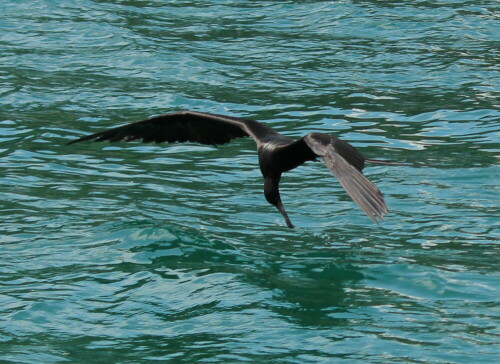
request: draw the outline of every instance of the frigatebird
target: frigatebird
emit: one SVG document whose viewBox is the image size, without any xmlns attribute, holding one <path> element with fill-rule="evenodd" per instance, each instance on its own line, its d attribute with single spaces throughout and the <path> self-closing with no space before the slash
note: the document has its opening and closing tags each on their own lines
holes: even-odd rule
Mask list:
<svg viewBox="0 0 500 364">
<path fill-rule="evenodd" d="M 295 141 L 275 131 L 268 126 L 255 120 L 194 111 L 181 111 L 164 114 L 99 132 L 71 141 L 67 144 L 93 140 L 98 141 L 126 141 L 141 140 L 145 142 L 196 142 L 209 145 L 221 145 L 239 137 L 252 137 L 257 145 L 259 164 L 264 180 L 264 193 L 266 200 L 280 211 L 288 227 L 294 228 L 285 210 L 280 197 L 279 184 L 282 173 L 293 169 L 308 161 L 313 161 L 320 157 L 348 194 L 359 206 L 369 218 L 378 223 L 388 211 L 384 198 L 379 189 L 362 174 L 365 162 L 392 164 L 388 162 L 366 159 L 350 144 L 342 140 L 324 133 L 312 132 Z"/>
</svg>

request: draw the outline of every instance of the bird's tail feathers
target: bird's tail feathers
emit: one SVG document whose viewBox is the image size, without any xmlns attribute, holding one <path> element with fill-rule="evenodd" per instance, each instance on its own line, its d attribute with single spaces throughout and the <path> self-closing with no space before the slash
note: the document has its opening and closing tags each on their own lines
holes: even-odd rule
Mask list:
<svg viewBox="0 0 500 364">
<path fill-rule="evenodd" d="M 365 162 L 368 163 L 378 164 L 389 165 L 402 166 L 406 166 L 410 165 L 408 163 L 391 161 L 386 161 L 370 159 L 365 159 Z"/>
</svg>

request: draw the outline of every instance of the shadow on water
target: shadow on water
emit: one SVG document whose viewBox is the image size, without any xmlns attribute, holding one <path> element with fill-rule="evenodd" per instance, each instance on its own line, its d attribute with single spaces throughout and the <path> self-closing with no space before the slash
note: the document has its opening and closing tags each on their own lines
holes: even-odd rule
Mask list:
<svg viewBox="0 0 500 364">
<path fill-rule="evenodd" d="M 254 276 L 250 275 L 246 276 L 247 281 L 261 288 L 269 289 L 275 292 L 274 301 L 269 308 L 285 319 L 302 327 L 323 327 L 342 326 L 348 323 L 346 319 L 332 317 L 331 313 L 346 312 L 351 304 L 348 294 L 344 291 L 346 286 L 351 286 L 356 282 L 365 278 L 356 267 L 349 265 L 344 266 L 329 262 L 315 262 L 307 260 L 292 263 L 282 262 L 271 264 L 270 269 Z"/>
</svg>

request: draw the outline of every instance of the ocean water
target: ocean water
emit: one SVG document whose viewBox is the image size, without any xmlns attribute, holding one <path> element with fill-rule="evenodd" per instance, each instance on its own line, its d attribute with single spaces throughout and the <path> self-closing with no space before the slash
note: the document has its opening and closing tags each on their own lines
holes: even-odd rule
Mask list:
<svg viewBox="0 0 500 364">
<path fill-rule="evenodd" d="M 0 214 L 0 362 L 5 363 L 146 363 L 150 362 L 263 363 L 494 363 L 499 361 L 499 153 L 500 7 L 496 1 L 276 1 L 44 0 L 25 1 L 3 0 L 0 5 Z M 282 197 L 295 229 L 288 229 L 278 211 L 264 200 L 254 143 L 245 138 L 217 148 L 193 144 L 87 143 L 65 146 L 69 140 L 113 126 L 184 108 L 256 119 L 293 138 L 314 131 L 329 133 L 352 143 L 368 158 L 404 161 L 406 166 L 369 165 L 364 172 L 384 193 L 390 212 L 380 225 L 373 224 L 351 201 L 322 163 L 309 163 L 284 175 L 281 185 Z"/>
</svg>

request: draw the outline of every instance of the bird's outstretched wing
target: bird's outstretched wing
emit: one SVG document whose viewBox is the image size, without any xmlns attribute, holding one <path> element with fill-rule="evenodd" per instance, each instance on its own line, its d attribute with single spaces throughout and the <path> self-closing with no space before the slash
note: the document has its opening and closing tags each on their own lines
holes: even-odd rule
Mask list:
<svg viewBox="0 0 500 364">
<path fill-rule="evenodd" d="M 258 142 L 266 135 L 277 133 L 265 125 L 257 121 L 226 116 L 192 111 L 182 111 L 157 116 L 125 125 L 109 129 L 71 141 L 67 144 L 93 140 L 98 141 L 127 141 L 140 140 L 144 142 L 184 142 L 188 141 L 211 145 L 225 144 L 235 138 L 250 136 Z"/>
<path fill-rule="evenodd" d="M 384 198 L 380 190 L 361 173 L 364 163 L 364 159 L 358 151 L 348 143 L 332 137 L 326 134 L 316 133 L 312 133 L 305 136 L 303 140 L 315 154 L 323 158 L 326 165 L 332 173 L 339 181 L 342 186 L 349 195 L 359 206 L 373 221 L 378 223 L 378 219 L 382 220 L 384 216 L 388 211 Z"/>
</svg>

